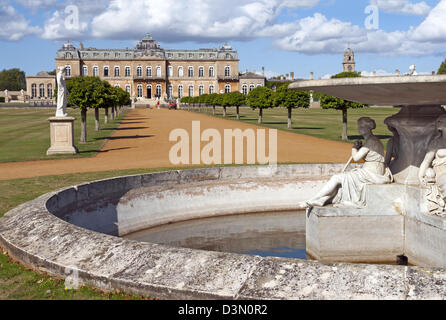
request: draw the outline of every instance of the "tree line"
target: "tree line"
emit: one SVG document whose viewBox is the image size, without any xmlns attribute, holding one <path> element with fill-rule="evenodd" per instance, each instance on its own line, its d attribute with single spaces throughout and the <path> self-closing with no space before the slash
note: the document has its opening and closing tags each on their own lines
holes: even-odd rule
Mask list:
<svg viewBox="0 0 446 320">
<path fill-rule="evenodd" d="M 292 113 L 293 109 L 304 108 L 309 108 L 310 104 L 310 93 L 306 91 L 291 90 L 287 88 L 290 82 L 286 82 L 262 87 L 258 87 L 254 89 L 246 95 L 239 92 L 233 92 L 221 94 L 204 94 L 198 97 L 182 97 L 181 102 L 185 104 L 212 107 L 214 116 L 216 106 L 223 107 L 223 116 L 226 117 L 227 107 L 236 107 L 237 119 L 240 119 L 240 106 L 247 106 L 259 111 L 258 122 L 261 125 L 263 121 L 263 114 L 265 109 L 280 107 L 288 109 L 288 129 L 292 129 Z M 318 93 L 314 93 L 320 100 L 322 109 L 334 109 L 342 111 L 342 140 L 348 140 L 347 127 L 347 110 L 351 108 L 362 108 L 367 106 L 363 104 L 352 102 Z M 360 77 L 360 73 L 340 73 L 331 78 Z M 270 88 L 276 87 L 275 91 Z"/>
</svg>

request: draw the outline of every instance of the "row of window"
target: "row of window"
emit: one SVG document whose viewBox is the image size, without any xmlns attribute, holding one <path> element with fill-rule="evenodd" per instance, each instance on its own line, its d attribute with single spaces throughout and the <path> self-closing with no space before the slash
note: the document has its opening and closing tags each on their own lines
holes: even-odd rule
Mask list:
<svg viewBox="0 0 446 320">
<path fill-rule="evenodd" d="M 115 66 L 113 72 L 114 77 L 121 77 L 121 69 L 119 66 Z M 213 78 L 215 75 L 215 70 L 213 66 L 210 66 L 207 71 L 207 76 Z M 108 77 L 111 75 L 109 66 L 105 66 L 103 69 L 103 77 Z M 143 77 L 143 66 L 138 66 L 136 70 L 136 77 Z M 187 76 L 190 78 L 194 77 L 194 67 L 189 66 L 187 70 Z M 184 77 L 184 68 L 181 66 L 177 68 L 177 72 L 176 76 L 180 77 Z M 198 77 L 205 77 L 205 67 L 198 67 Z M 131 69 L 128 65 L 124 70 L 124 77 L 131 77 Z M 98 78 L 99 74 L 99 67 L 94 65 L 92 75 Z M 156 77 L 162 77 L 162 70 L 160 66 L 157 66 L 155 71 Z M 82 76 L 89 76 L 88 66 L 83 66 L 82 71 Z M 231 73 L 231 67 L 226 65 L 225 70 L 225 77 L 230 77 Z M 145 74 L 148 77 L 152 77 L 152 67 L 146 67 Z M 168 68 L 168 76 L 173 78 L 174 74 L 174 69 L 171 65 Z M 69 78 L 71 75 L 71 66 L 66 66 L 66 74 Z"/>
<path fill-rule="evenodd" d="M 139 84 L 137 86 L 137 97 L 140 98 L 145 97 L 151 99 L 152 97 L 152 85 L 146 85 L 146 94 L 144 95 L 143 89 L 143 85 Z M 162 97 L 162 85 L 156 85 L 155 97 Z M 181 99 L 184 95 L 184 85 L 178 85 L 178 92 L 177 96 Z M 168 98 L 173 98 L 173 86 L 168 84 L 167 89 L 167 94 Z M 188 89 L 188 96 L 194 96 L 194 86 L 189 84 Z M 203 84 L 198 87 L 198 93 L 201 97 L 201 95 L 205 94 L 205 88 Z M 208 89 L 208 93 L 211 94 L 215 93 L 215 89 L 214 85 L 210 85 Z M 231 92 L 231 87 L 228 83 L 225 87 L 225 92 L 227 93 Z M 130 85 L 127 85 L 125 90 L 131 94 L 131 89 Z M 115 85 L 118 87 L 120 85 Z"/>
<path fill-rule="evenodd" d="M 242 92 L 245 96 L 246 95 L 253 90 L 254 90 L 255 87 L 259 87 L 262 85 L 258 84 L 255 86 L 254 84 L 250 84 L 248 88 L 248 85 L 246 84 L 242 86 Z M 249 87 L 249 92 L 248 90 Z"/>
<path fill-rule="evenodd" d="M 38 84 L 32 84 L 31 87 L 31 97 L 34 98 L 40 97 L 41 98 L 53 98 L 53 89 L 52 84 L 48 84 L 46 89 L 45 91 L 45 86 L 44 84 L 40 84 L 39 86 L 39 90 L 38 92 L 37 85 Z M 39 96 L 38 94 L 39 92 Z"/>
</svg>

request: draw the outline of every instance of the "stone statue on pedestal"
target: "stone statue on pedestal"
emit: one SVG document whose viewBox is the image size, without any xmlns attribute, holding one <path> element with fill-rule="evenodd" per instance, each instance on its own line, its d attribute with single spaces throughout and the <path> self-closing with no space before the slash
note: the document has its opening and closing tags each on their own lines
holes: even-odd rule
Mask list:
<svg viewBox="0 0 446 320">
<path fill-rule="evenodd" d="M 380 140 L 371 132 L 376 128 L 376 124 L 373 119 L 365 117 L 358 120 L 358 128 L 359 132 L 365 139 L 364 145 L 359 141 L 356 142 L 352 150 L 352 160 L 356 162 L 364 159 L 365 162 L 362 168 L 353 169 L 352 171 L 334 175 L 322 190 L 312 199 L 304 203 L 308 214 L 314 206 L 324 206 L 331 203 L 338 207 L 345 207 L 364 208 L 366 205 L 365 188 L 366 184 L 387 184 L 392 183 L 393 179 L 391 172 L 385 163 L 385 156 L 384 147 Z"/>
<path fill-rule="evenodd" d="M 428 151 L 423 162 L 420 167 L 419 174 L 420 183 L 425 189 L 424 194 L 429 215 L 446 216 L 446 136 L 446 115 L 442 115 L 437 119 L 436 124 L 437 134 L 431 141 L 428 146 Z"/>
<path fill-rule="evenodd" d="M 57 75 L 58 94 L 57 95 L 57 106 L 56 117 L 68 117 L 68 114 L 66 113 L 67 99 L 67 92 L 64 74 L 65 74 L 66 67 L 59 67 L 59 69 Z"/>
</svg>

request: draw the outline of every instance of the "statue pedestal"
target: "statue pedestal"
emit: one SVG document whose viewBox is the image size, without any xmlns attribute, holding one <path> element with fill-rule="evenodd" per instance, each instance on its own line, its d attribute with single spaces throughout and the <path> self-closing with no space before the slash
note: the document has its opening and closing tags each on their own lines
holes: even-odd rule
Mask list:
<svg viewBox="0 0 446 320">
<path fill-rule="evenodd" d="M 75 118 L 71 117 L 53 117 L 48 119 L 50 123 L 51 147 L 47 150 L 47 155 L 70 154 L 74 154 L 78 153 L 78 149 L 74 146 L 74 128 L 73 126 Z"/>
</svg>

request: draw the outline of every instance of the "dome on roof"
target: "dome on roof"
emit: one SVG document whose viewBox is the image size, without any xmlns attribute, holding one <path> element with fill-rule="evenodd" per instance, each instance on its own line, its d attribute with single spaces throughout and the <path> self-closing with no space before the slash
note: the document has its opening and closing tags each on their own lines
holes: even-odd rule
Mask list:
<svg viewBox="0 0 446 320">
<path fill-rule="evenodd" d="M 49 75 L 46 71 L 42 71 L 38 73 L 37 72 L 37 76 L 44 76 L 42 77 L 46 76 L 50 76 Z"/>
<path fill-rule="evenodd" d="M 225 43 L 221 48 L 221 50 L 232 50 L 233 49 L 232 46 L 228 45 L 230 44 Z"/>
</svg>

